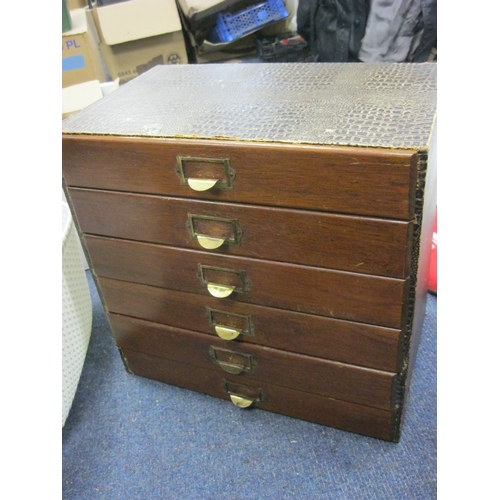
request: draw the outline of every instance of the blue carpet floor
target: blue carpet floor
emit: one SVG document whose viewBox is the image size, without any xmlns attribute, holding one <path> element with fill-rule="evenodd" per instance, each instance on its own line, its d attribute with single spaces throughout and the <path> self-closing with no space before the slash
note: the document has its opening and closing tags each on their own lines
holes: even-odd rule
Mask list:
<svg viewBox="0 0 500 500">
<path fill-rule="evenodd" d="M 93 328 L 87 356 L 74 402 L 63 430 L 63 500 L 88 499 L 203 499 L 385 499 L 433 499 L 437 497 L 436 357 L 437 298 L 429 294 L 422 338 L 400 444 L 393 444 L 255 409 L 242 411 L 228 402 L 127 374 L 124 369 L 92 280 L 88 275 L 93 304 Z"/>
</svg>

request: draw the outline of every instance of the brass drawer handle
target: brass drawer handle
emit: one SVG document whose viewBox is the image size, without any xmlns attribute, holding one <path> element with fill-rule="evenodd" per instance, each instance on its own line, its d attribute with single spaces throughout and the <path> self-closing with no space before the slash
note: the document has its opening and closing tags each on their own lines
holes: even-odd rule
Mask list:
<svg viewBox="0 0 500 500">
<path fill-rule="evenodd" d="M 261 388 L 234 383 L 229 381 L 224 381 L 223 386 L 225 391 L 230 397 L 231 402 L 236 406 L 240 408 L 246 408 L 250 406 L 254 403 L 262 403 L 264 399 Z"/>
<path fill-rule="evenodd" d="M 240 374 L 243 372 L 255 372 L 256 365 L 252 355 L 211 346 L 210 345 L 209 353 L 217 365 L 226 372 L 232 374 Z"/>
<path fill-rule="evenodd" d="M 224 238 L 215 238 L 206 236 L 198 235 L 196 237 L 198 242 L 203 248 L 208 249 L 214 249 L 219 248 L 222 244 L 226 243 Z"/>
<path fill-rule="evenodd" d="M 190 188 L 194 190 L 199 192 L 206 191 L 212 188 L 218 181 L 218 179 L 203 179 L 193 178 L 189 178 L 188 177 L 187 182 Z"/>
<path fill-rule="evenodd" d="M 250 315 L 239 314 L 237 313 L 218 310 L 207 307 L 206 310 L 206 316 L 210 327 L 215 329 L 216 332 L 219 337 L 225 340 L 232 340 L 241 335 L 244 336 L 254 336 L 254 326 Z"/>
<path fill-rule="evenodd" d="M 235 365 L 228 363 L 219 361 L 218 363 L 221 368 L 226 372 L 232 374 L 240 374 L 244 371 L 244 367 L 243 366 Z"/>
<path fill-rule="evenodd" d="M 225 298 L 229 296 L 233 292 L 236 287 L 235 286 L 231 286 L 223 285 L 212 283 L 208 283 L 207 288 L 209 292 L 213 297 L 220 298 Z"/>
<path fill-rule="evenodd" d="M 239 245 L 242 237 L 242 232 L 236 219 L 230 219 L 212 216 L 191 214 L 187 217 L 186 226 L 191 238 L 198 241 L 201 247 L 211 250 L 216 249 L 224 244 Z"/>
<path fill-rule="evenodd" d="M 224 340 L 231 340 L 235 339 L 241 334 L 242 330 L 233 328 L 226 327 L 221 325 L 215 325 L 215 330 L 218 336 Z"/>
<path fill-rule="evenodd" d="M 218 190 L 230 190 L 234 189 L 234 180 L 236 176 L 234 171 L 231 167 L 231 163 L 229 158 L 207 158 L 178 155 L 176 158 L 176 163 L 175 170 L 180 179 L 182 185 L 188 185 L 192 190 L 201 192 L 207 191 L 214 187 Z"/>
<path fill-rule="evenodd" d="M 233 394 L 230 394 L 230 398 L 233 404 L 240 408 L 246 408 L 250 406 L 254 403 L 254 400 L 249 398 L 244 397 Z"/>
<path fill-rule="evenodd" d="M 197 275 L 203 286 L 206 286 L 210 294 L 214 297 L 219 298 L 223 298 L 227 297 L 233 293 L 245 293 L 249 291 L 251 285 L 244 270 L 238 270 L 221 268 L 199 264 Z"/>
</svg>

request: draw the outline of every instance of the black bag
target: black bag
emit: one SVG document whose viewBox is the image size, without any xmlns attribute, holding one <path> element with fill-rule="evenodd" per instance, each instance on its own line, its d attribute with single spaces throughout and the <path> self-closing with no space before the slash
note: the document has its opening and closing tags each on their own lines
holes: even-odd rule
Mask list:
<svg viewBox="0 0 500 500">
<path fill-rule="evenodd" d="M 315 62 L 350 62 L 357 61 L 362 39 L 364 35 L 369 11 L 369 0 L 299 0 L 297 11 L 297 31 L 308 43 Z"/>
</svg>

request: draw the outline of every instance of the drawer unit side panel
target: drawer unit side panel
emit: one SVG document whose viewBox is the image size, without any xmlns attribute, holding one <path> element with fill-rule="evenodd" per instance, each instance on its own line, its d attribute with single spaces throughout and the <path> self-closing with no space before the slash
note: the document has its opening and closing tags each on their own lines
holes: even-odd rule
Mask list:
<svg viewBox="0 0 500 500">
<path fill-rule="evenodd" d="M 174 196 L 209 200 L 317 210 L 411 220 L 414 212 L 414 187 L 416 163 L 414 151 L 367 148 L 254 143 L 248 142 L 157 139 L 125 137 L 79 136 L 63 135 L 63 175 L 68 186 Z M 213 160 L 229 160 L 234 176 L 234 182 L 231 189 L 218 188 L 218 184 L 206 191 L 195 191 L 186 183 L 182 183 L 177 167 L 178 157 L 200 159 L 192 178 L 220 178 L 219 168 Z"/>
<path fill-rule="evenodd" d="M 210 296 L 209 287 L 211 282 L 228 290 L 235 289 L 227 298 L 220 298 L 220 303 L 231 300 L 332 317 L 400 329 L 405 295 L 405 281 L 395 279 L 295 265 L 229 256 L 219 256 L 208 253 L 124 240 L 90 236 L 86 236 L 85 240 L 90 253 L 95 273 L 100 276 L 187 292 Z"/>
</svg>

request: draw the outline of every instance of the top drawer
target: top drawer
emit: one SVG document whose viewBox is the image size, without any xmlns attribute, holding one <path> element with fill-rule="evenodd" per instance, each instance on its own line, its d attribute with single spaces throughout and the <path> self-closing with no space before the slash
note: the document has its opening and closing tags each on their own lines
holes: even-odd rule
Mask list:
<svg viewBox="0 0 500 500">
<path fill-rule="evenodd" d="M 68 186 L 168 195 L 217 201 L 312 209 L 350 214 L 368 215 L 406 220 L 412 219 L 414 212 L 417 154 L 411 151 L 364 148 L 297 145 L 224 141 L 157 139 L 125 137 L 82 136 L 64 135 L 63 140 L 63 175 Z M 196 187 L 192 181 L 206 180 Z"/>
</svg>

